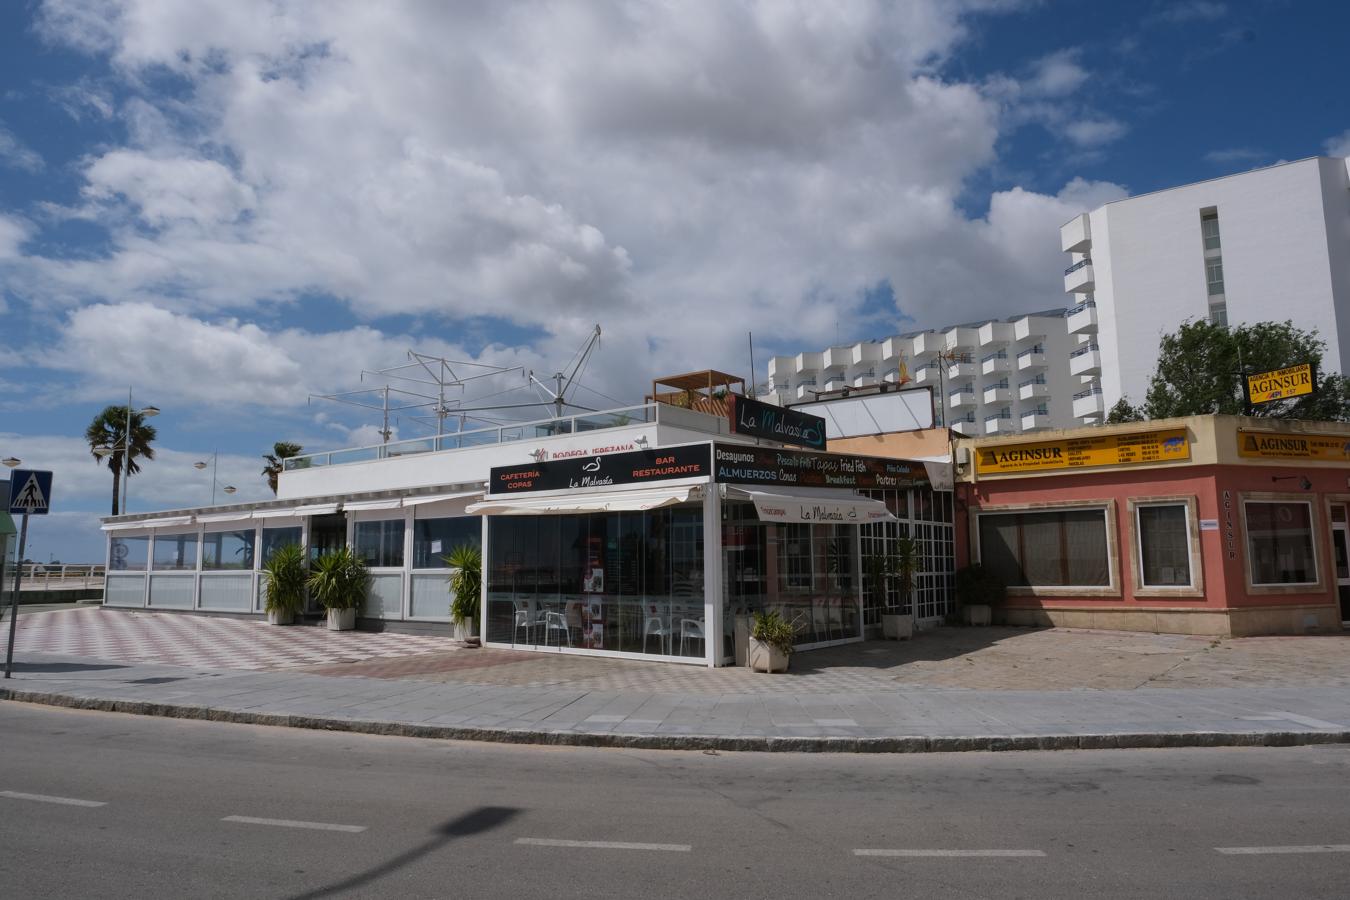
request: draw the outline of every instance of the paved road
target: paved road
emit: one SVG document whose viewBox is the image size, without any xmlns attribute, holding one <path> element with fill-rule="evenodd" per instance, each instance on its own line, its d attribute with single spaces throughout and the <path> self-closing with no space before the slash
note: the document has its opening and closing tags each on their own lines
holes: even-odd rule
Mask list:
<svg viewBox="0 0 1350 900">
<path fill-rule="evenodd" d="M 1343 897 L 1350 865 L 1350 748 L 1161 750 L 904 756 L 714 754 L 497 746 L 155 719 L 0 703 L 4 766 L 0 773 L 0 881 L 7 896 L 194 897 L 786 897 Z"/>
</svg>

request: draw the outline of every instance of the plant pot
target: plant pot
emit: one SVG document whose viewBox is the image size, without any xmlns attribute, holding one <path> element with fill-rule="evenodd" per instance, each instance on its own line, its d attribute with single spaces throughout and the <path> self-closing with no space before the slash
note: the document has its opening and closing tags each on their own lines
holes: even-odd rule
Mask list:
<svg viewBox="0 0 1350 900">
<path fill-rule="evenodd" d="M 267 619 L 269 624 L 274 625 L 291 625 L 294 623 L 295 615 L 294 611 L 288 609 L 286 610 L 272 610 L 267 612 Z"/>
<path fill-rule="evenodd" d="M 971 604 L 963 607 L 963 616 L 966 624 L 972 626 L 990 626 L 992 615 L 990 606 L 985 604 Z"/>
<path fill-rule="evenodd" d="M 345 609 L 327 609 L 327 629 L 333 631 L 346 631 L 355 629 L 356 611 L 355 607 Z"/>
<path fill-rule="evenodd" d="M 770 673 L 777 672 L 787 672 L 790 655 L 772 645 L 752 637 L 748 641 L 748 664 L 753 671 Z"/>
<path fill-rule="evenodd" d="M 468 646 L 477 646 L 481 643 L 478 634 L 477 623 L 475 619 L 469 619 L 463 622 L 454 623 L 454 639 Z"/>
<path fill-rule="evenodd" d="M 912 638 L 914 627 L 912 614 L 882 614 L 883 638 L 894 640 L 907 640 Z"/>
</svg>

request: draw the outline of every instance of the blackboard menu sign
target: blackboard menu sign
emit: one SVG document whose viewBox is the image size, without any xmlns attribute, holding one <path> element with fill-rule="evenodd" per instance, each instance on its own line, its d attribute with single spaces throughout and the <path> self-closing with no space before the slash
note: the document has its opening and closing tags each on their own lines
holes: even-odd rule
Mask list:
<svg viewBox="0 0 1350 900">
<path fill-rule="evenodd" d="M 488 494 L 496 496 L 545 491 L 629 485 L 685 478 L 708 477 L 710 470 L 710 444 L 699 444 L 565 459 L 503 467 L 495 467 L 490 470 Z"/>
<path fill-rule="evenodd" d="M 731 395 L 729 411 L 733 433 L 819 450 L 826 449 L 826 421 L 821 417 L 765 403 L 737 395 Z"/>
<path fill-rule="evenodd" d="M 867 489 L 925 486 L 929 483 L 926 470 L 922 462 L 831 453 L 823 453 L 717 443 L 714 447 L 714 481 L 729 483 L 791 487 L 825 487 Z"/>
</svg>

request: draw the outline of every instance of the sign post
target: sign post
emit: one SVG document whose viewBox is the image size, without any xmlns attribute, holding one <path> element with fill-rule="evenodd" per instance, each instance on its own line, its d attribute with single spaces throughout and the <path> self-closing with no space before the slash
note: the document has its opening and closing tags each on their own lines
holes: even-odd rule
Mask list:
<svg viewBox="0 0 1350 900">
<path fill-rule="evenodd" d="M 4 678 L 11 678 L 22 571 L 29 517 L 33 514 L 46 515 L 49 510 L 51 494 L 52 472 L 46 471 L 15 469 L 11 474 L 8 496 L 8 510 L 10 514 L 21 513 L 22 519 L 13 586 Z"/>
</svg>

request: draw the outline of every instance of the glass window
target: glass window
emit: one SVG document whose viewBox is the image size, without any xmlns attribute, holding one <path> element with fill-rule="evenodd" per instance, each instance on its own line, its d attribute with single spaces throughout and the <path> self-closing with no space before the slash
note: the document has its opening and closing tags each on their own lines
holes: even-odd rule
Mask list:
<svg viewBox="0 0 1350 900">
<path fill-rule="evenodd" d="M 1222 260 L 1219 256 L 1206 260 L 1206 276 L 1209 296 L 1225 294 Z"/>
<path fill-rule="evenodd" d="M 1142 587 L 1171 587 L 1191 585 L 1190 537 L 1188 526 L 1188 508 L 1186 503 L 1139 505 L 1136 510 Z"/>
<path fill-rule="evenodd" d="M 1103 587 L 1111 585 L 1105 509 L 1068 509 L 1007 513 L 979 514 L 980 560 L 1000 575 L 1008 586 L 1053 587 Z"/>
<path fill-rule="evenodd" d="M 1318 580 L 1315 558 L 1310 503 L 1303 501 L 1245 501 L 1244 506 L 1251 580 L 1253 585 L 1315 584 Z"/>
<path fill-rule="evenodd" d="M 404 559 L 404 520 L 388 520 L 357 522 L 354 526 L 354 542 L 356 555 L 370 568 L 392 567 L 402 567 Z"/>
<path fill-rule="evenodd" d="M 149 536 L 129 536 L 127 537 L 113 537 L 110 542 L 109 561 L 109 569 L 115 571 L 144 571 L 147 566 L 147 559 L 149 551 Z"/>
<path fill-rule="evenodd" d="M 414 553 L 413 568 L 418 569 L 442 569 L 447 567 L 444 558 L 456 547 L 467 544 L 476 547 L 481 545 L 482 519 L 476 515 L 444 518 L 418 519 L 414 521 Z"/>
<path fill-rule="evenodd" d="M 206 533 L 203 538 L 203 570 L 252 570 L 253 564 L 255 530 L 247 530 Z"/>
<path fill-rule="evenodd" d="M 155 534 L 152 566 L 156 570 L 195 570 L 197 566 L 197 553 L 198 535 L 194 532 L 181 534 Z"/>
<path fill-rule="evenodd" d="M 1204 241 L 1204 249 L 1209 250 L 1220 248 L 1220 236 L 1217 215 L 1202 216 L 1202 233 Z"/>
<path fill-rule="evenodd" d="M 283 546 L 301 544 L 303 535 L 301 526 L 290 526 L 288 527 L 267 527 L 263 528 L 261 553 L 259 558 L 262 565 L 268 562 L 276 551 Z"/>
</svg>

